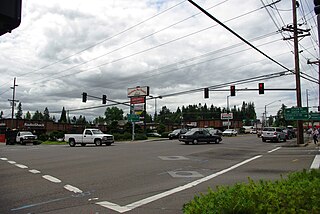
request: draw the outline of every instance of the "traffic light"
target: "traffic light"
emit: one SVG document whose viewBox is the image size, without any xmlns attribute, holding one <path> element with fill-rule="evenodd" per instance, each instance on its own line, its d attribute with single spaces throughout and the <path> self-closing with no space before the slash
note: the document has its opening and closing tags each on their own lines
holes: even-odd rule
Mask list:
<svg viewBox="0 0 320 214">
<path fill-rule="evenodd" d="M 86 102 L 87 100 L 87 93 L 85 92 L 83 92 L 82 97 L 82 102 Z"/>
<path fill-rule="evenodd" d="M 236 95 L 235 91 L 235 87 L 236 86 L 232 85 L 230 87 L 230 94 L 231 96 L 235 96 Z"/>
<path fill-rule="evenodd" d="M 107 96 L 105 95 L 103 95 L 102 98 L 102 104 L 106 104 L 107 100 Z"/>
<path fill-rule="evenodd" d="M 19 26 L 21 22 L 21 10 L 22 0 L 1 0 L 0 3 L 0 36 L 11 31 Z"/>
<path fill-rule="evenodd" d="M 264 94 L 264 83 L 260 83 L 258 84 L 259 94 Z"/>
<path fill-rule="evenodd" d="M 314 10 L 316 15 L 320 14 L 320 0 L 314 0 L 314 6 L 315 4 Z"/>
<path fill-rule="evenodd" d="M 209 98 L 209 88 L 204 88 L 204 97 L 205 99 Z"/>
</svg>

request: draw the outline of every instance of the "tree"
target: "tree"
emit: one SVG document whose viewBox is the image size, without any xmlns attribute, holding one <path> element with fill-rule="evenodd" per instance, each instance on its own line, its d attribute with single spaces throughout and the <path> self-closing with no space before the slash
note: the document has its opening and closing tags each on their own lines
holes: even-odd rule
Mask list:
<svg viewBox="0 0 320 214">
<path fill-rule="evenodd" d="M 116 121 L 123 120 L 123 114 L 124 114 L 123 110 L 116 107 L 108 107 L 107 109 L 106 107 L 105 116 L 105 122 L 106 120 L 107 124 L 111 124 L 112 121 Z"/>
<path fill-rule="evenodd" d="M 28 110 L 25 116 L 25 119 L 30 120 L 31 120 L 31 115 L 29 111 Z"/>
<path fill-rule="evenodd" d="M 43 113 L 43 119 L 46 121 L 50 120 L 50 116 L 48 108 L 46 107 Z"/>
<path fill-rule="evenodd" d="M 58 122 L 61 123 L 67 123 L 67 118 L 65 108 L 63 107 L 60 118 Z"/>
<path fill-rule="evenodd" d="M 33 116 L 32 119 L 33 120 L 43 120 L 43 116 L 42 113 L 37 110 L 36 111 Z"/>
<path fill-rule="evenodd" d="M 16 119 L 22 119 L 23 112 L 22 109 L 22 105 L 20 101 L 17 108 L 17 113 L 15 115 Z"/>
</svg>

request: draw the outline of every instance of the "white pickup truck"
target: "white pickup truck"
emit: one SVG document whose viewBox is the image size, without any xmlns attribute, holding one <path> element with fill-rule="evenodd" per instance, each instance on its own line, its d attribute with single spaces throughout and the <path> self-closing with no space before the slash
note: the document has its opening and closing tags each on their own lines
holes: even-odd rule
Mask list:
<svg viewBox="0 0 320 214">
<path fill-rule="evenodd" d="M 70 146 L 73 147 L 77 144 L 81 144 L 81 146 L 85 146 L 87 144 L 95 144 L 96 146 L 100 146 L 103 144 L 107 144 L 105 145 L 110 146 L 113 142 L 114 144 L 114 139 L 113 135 L 108 134 L 104 134 L 101 130 L 97 129 L 85 129 L 83 132 L 83 134 L 65 134 L 64 136 L 64 140 L 69 143 Z"/>
</svg>

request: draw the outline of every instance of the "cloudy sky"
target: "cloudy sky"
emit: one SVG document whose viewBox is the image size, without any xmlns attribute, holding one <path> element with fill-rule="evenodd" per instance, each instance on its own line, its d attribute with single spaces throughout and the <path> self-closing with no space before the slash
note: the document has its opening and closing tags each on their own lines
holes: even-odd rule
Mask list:
<svg viewBox="0 0 320 214">
<path fill-rule="evenodd" d="M 226 107 L 229 91 L 213 91 L 213 89 L 229 89 L 230 82 L 283 72 L 287 69 L 294 69 L 293 41 L 283 39 L 293 35 L 288 32 L 280 31 L 282 27 L 292 24 L 292 1 L 284 0 L 266 7 L 276 0 L 194 0 L 204 9 L 274 60 L 274 62 L 259 53 L 205 15 L 186 0 L 76 0 L 30 0 L 23 1 L 21 25 L 10 33 L 0 36 L 0 108 L 4 113 L 4 117 L 11 117 L 10 103 L 7 99 L 12 99 L 12 91 L 13 81 L 16 76 L 16 99 L 21 102 L 24 115 L 28 110 L 32 113 L 37 110 L 43 112 L 46 106 L 51 113 L 61 111 L 63 107 L 68 110 L 102 105 L 101 101 L 88 98 L 88 103 L 82 103 L 81 98 L 82 91 L 101 98 L 104 93 L 110 99 L 122 102 L 128 101 L 127 89 L 139 86 L 149 86 L 151 95 L 164 97 L 157 100 L 157 110 L 166 105 L 173 112 L 179 107 L 197 103 Z M 313 1 L 301 0 L 297 10 L 299 27 L 303 29 L 310 29 L 311 36 L 302 38 L 299 43 L 301 71 L 310 79 L 318 79 L 318 68 L 314 65 L 307 65 L 307 58 L 314 62 L 319 56 L 316 16 L 313 11 Z M 257 91 L 237 91 L 236 96 L 230 98 L 230 106 L 241 106 L 243 101 L 255 103 L 257 115 L 261 119 L 266 104 L 268 115 L 275 115 L 282 103 L 290 107 L 297 104 L 295 91 L 266 91 L 264 95 L 259 95 Z M 277 77 L 243 84 L 235 83 L 237 89 L 257 89 L 258 82 L 265 82 L 265 88 L 282 88 L 291 89 L 295 88 L 295 75 L 282 75 Z M 301 78 L 302 104 L 307 105 L 306 91 L 308 91 L 309 106 L 318 106 L 318 84 Z M 90 119 L 103 115 L 105 107 L 88 110 L 70 112 L 70 116 L 83 115 Z M 187 91 L 211 86 L 210 99 L 204 99 L 203 90 L 191 94 Z M 149 100 L 147 106 L 147 111 L 153 115 L 155 109 L 155 100 Z M 118 105 L 127 113 L 128 107 Z M 179 95 L 169 96 L 180 92 L 184 92 Z M 61 117 L 57 112 L 56 117 Z"/>
</svg>

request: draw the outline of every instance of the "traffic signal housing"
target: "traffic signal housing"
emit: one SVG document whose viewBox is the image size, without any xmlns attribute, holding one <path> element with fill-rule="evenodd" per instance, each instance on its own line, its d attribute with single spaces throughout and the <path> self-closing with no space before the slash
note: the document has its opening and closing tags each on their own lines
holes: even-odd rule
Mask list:
<svg viewBox="0 0 320 214">
<path fill-rule="evenodd" d="M 320 14 L 320 0 L 314 0 L 314 6 L 315 4 L 314 10 L 316 15 Z"/>
<path fill-rule="evenodd" d="M 86 103 L 87 99 L 87 94 L 88 93 L 84 92 L 82 94 L 82 102 Z"/>
<path fill-rule="evenodd" d="M 11 31 L 19 26 L 21 22 L 21 10 L 22 0 L 1 0 L 0 3 L 0 36 Z"/>
<path fill-rule="evenodd" d="M 205 99 L 209 98 L 209 88 L 204 88 L 204 97 Z"/>
<path fill-rule="evenodd" d="M 259 83 L 258 86 L 259 94 L 264 94 L 264 83 Z"/>
<path fill-rule="evenodd" d="M 235 86 L 233 85 L 231 85 L 230 88 L 230 94 L 231 96 L 235 96 L 236 94 L 235 90 Z"/>
<path fill-rule="evenodd" d="M 107 96 L 105 95 L 103 95 L 102 98 L 102 104 L 106 104 L 107 100 Z"/>
</svg>

